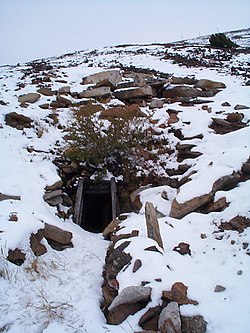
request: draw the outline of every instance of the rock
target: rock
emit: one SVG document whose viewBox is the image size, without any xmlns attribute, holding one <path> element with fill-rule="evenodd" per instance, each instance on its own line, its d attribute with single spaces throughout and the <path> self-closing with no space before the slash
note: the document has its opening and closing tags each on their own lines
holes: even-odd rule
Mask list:
<svg viewBox="0 0 250 333">
<path fill-rule="evenodd" d="M 250 219 L 243 216 L 237 216 L 233 218 L 228 222 L 222 222 L 219 228 L 223 231 L 226 230 L 235 230 L 241 233 L 246 229 L 244 228 L 250 227 Z"/>
<path fill-rule="evenodd" d="M 99 104 L 97 104 L 91 101 L 89 101 L 84 105 L 80 106 L 80 108 L 76 110 L 75 111 L 77 116 L 82 117 L 88 117 L 98 112 L 105 110 L 103 106 Z"/>
<path fill-rule="evenodd" d="M 61 189 L 63 185 L 63 181 L 61 180 L 60 180 L 55 183 L 51 185 L 47 185 L 45 188 L 46 191 L 52 191 L 59 190 Z"/>
<path fill-rule="evenodd" d="M 216 285 L 214 292 L 222 292 L 226 290 L 226 288 L 220 285 Z"/>
<path fill-rule="evenodd" d="M 56 102 L 57 101 L 60 105 L 61 103 L 61 107 L 68 107 L 72 106 L 73 101 L 70 97 L 65 95 L 57 94 Z"/>
<path fill-rule="evenodd" d="M 158 108 L 162 108 L 165 102 L 165 101 L 161 99 L 155 99 L 157 98 L 153 99 L 149 106 L 150 109 Z"/>
<path fill-rule="evenodd" d="M 224 134 L 232 132 L 245 127 L 246 125 L 246 124 L 239 122 L 241 123 L 235 122 L 237 123 L 233 122 L 233 123 L 229 121 L 219 118 L 214 118 L 214 117 L 212 118 L 213 122 L 211 126 L 210 124 L 210 128 L 214 129 L 217 134 Z"/>
<path fill-rule="evenodd" d="M 147 236 L 152 239 L 156 241 L 159 246 L 163 249 L 163 242 L 161 236 L 158 222 L 157 217 L 156 210 L 151 202 L 146 202 L 145 209 L 145 214 L 147 230 Z"/>
<path fill-rule="evenodd" d="M 207 213 L 205 214 L 215 211 L 221 211 L 228 207 L 228 204 L 225 197 L 223 197 L 214 202 L 208 204 L 206 208 L 201 211 Z"/>
<path fill-rule="evenodd" d="M 62 190 L 53 190 L 55 191 L 46 192 L 43 197 L 44 201 L 50 205 L 51 206 L 56 206 L 62 203 Z"/>
<path fill-rule="evenodd" d="M 23 95 L 22 95 L 18 97 L 18 102 L 21 103 L 34 103 L 39 100 L 41 95 L 38 93 L 28 93 Z"/>
<path fill-rule="evenodd" d="M 135 286 L 131 286 L 122 290 L 115 298 L 111 304 L 108 309 L 109 311 L 107 318 L 108 323 L 111 324 L 117 325 L 123 322 L 128 316 L 133 314 L 144 308 L 149 302 L 151 298 L 151 292 L 152 288 L 148 287 Z"/>
<path fill-rule="evenodd" d="M 182 333 L 205 333 L 207 328 L 207 323 L 202 316 L 198 315 L 191 317 L 185 316 L 181 316 L 181 321 L 182 327 L 181 325 L 182 331 Z"/>
<path fill-rule="evenodd" d="M 19 221 L 18 220 L 18 217 L 16 212 L 12 212 L 14 213 L 10 213 L 8 221 L 15 222 Z"/>
<path fill-rule="evenodd" d="M 38 93 L 43 95 L 46 96 L 52 96 L 56 95 L 56 91 L 54 91 L 49 88 L 41 88 L 37 90 Z"/>
<path fill-rule="evenodd" d="M 80 93 L 79 92 L 79 97 L 82 98 L 96 98 L 110 96 L 111 92 L 110 87 L 106 86 L 102 86 L 104 87 L 99 87 L 86 90 Z"/>
<path fill-rule="evenodd" d="M 134 273 L 138 271 L 142 265 L 142 263 L 140 259 L 136 259 L 136 260 L 133 267 L 132 272 Z"/>
<path fill-rule="evenodd" d="M 11 250 L 11 248 L 8 252 L 7 260 L 14 264 L 18 266 L 20 266 L 24 263 L 26 256 L 27 255 L 20 250 L 21 249 L 16 248 L 15 250 Z"/>
<path fill-rule="evenodd" d="M 19 130 L 23 130 L 25 128 L 31 128 L 32 126 L 32 120 L 28 117 L 22 115 L 15 112 L 11 112 L 11 113 L 6 114 L 5 119 L 6 125 L 10 126 Z"/>
<path fill-rule="evenodd" d="M 170 302 L 162 311 L 160 314 L 158 324 L 159 329 L 161 333 L 182 333 L 181 330 L 181 321 L 178 303 L 174 302 Z"/>
<path fill-rule="evenodd" d="M 236 106 L 235 104 L 234 110 L 238 110 L 249 109 L 250 107 L 249 107 L 245 105 L 243 105 L 237 104 Z"/>
<path fill-rule="evenodd" d="M 220 82 L 218 82 L 206 79 L 200 79 L 195 85 L 196 88 L 199 88 L 203 90 L 212 90 L 217 89 L 226 88 L 226 85 L 224 83 Z"/>
<path fill-rule="evenodd" d="M 225 191 L 229 190 L 233 188 L 241 181 L 241 177 L 239 173 L 240 172 L 234 172 L 230 175 L 227 175 L 220 178 L 213 184 L 212 190 L 214 193 L 221 190 Z"/>
<path fill-rule="evenodd" d="M 208 203 L 212 200 L 214 194 L 210 193 L 209 194 L 205 194 L 195 198 L 189 200 L 183 203 L 178 203 L 176 199 L 176 198 L 172 201 L 170 216 L 174 218 L 180 219 L 189 213 L 194 211 L 198 208 Z"/>
<path fill-rule="evenodd" d="M 173 251 L 175 251 L 181 254 L 182 255 L 188 254 L 191 255 L 190 245 L 186 243 L 182 242 L 177 245 L 179 246 L 174 247 Z"/>
<path fill-rule="evenodd" d="M 36 256 L 40 256 L 46 253 L 47 252 L 47 248 L 42 244 L 39 242 L 42 240 L 43 236 L 43 234 L 42 230 L 38 230 L 40 231 L 35 234 L 31 234 L 30 239 L 30 246 L 33 252 Z"/>
<path fill-rule="evenodd" d="M 120 71 L 118 70 L 107 70 L 109 71 L 105 71 L 93 74 L 87 77 L 83 78 L 83 84 L 97 84 L 105 80 L 107 80 L 113 84 L 115 87 L 121 80 L 122 82 L 122 77 Z"/>
<path fill-rule="evenodd" d="M 121 221 L 120 220 L 116 218 L 117 219 L 115 219 L 110 223 L 108 225 L 104 230 L 102 234 L 103 238 L 106 240 L 110 240 L 112 234 L 113 234 L 117 231 L 119 230 L 119 225 Z"/>
<path fill-rule="evenodd" d="M 52 225 L 45 223 L 45 226 L 43 230 L 43 237 L 47 239 L 47 240 L 51 240 L 58 243 L 62 245 L 67 245 L 71 242 L 73 235 L 71 232 L 64 230 Z"/>
<path fill-rule="evenodd" d="M 241 113 L 236 112 L 228 114 L 226 120 L 233 123 L 235 122 L 238 123 L 242 121 L 244 117 L 245 116 Z"/>
<path fill-rule="evenodd" d="M 138 230 L 134 230 L 130 233 L 115 235 L 111 235 L 111 240 L 114 244 L 120 240 L 123 239 L 125 239 L 133 237 L 137 237 L 139 235 L 139 231 Z"/>
<path fill-rule="evenodd" d="M 109 119 L 118 118 L 131 119 L 135 117 L 146 117 L 146 116 L 140 109 L 139 105 L 135 104 L 130 104 L 132 105 L 125 106 L 121 106 L 115 107 L 108 109 L 102 111 L 100 117 L 102 119 Z"/>
<path fill-rule="evenodd" d="M 50 104 L 49 103 L 45 103 L 38 106 L 42 109 L 49 109 Z"/>
<path fill-rule="evenodd" d="M 64 86 L 60 88 L 59 87 L 58 92 L 60 94 L 70 94 L 70 91 L 71 87 L 69 86 Z"/>
<path fill-rule="evenodd" d="M 171 291 L 163 291 L 163 299 L 167 299 L 168 300 L 177 302 L 179 305 L 188 304 L 198 305 L 198 302 L 193 300 L 188 299 L 187 295 L 187 291 L 188 287 L 186 286 L 181 282 L 177 282 L 173 284 L 171 288 Z"/>
<path fill-rule="evenodd" d="M 173 84 L 184 85 L 182 84 L 189 85 L 193 85 L 197 83 L 198 81 L 198 80 L 194 78 L 184 77 L 174 77 L 174 75 L 171 79 L 171 83 Z"/>
<path fill-rule="evenodd" d="M 0 201 L 9 200 L 21 200 L 21 197 L 20 196 L 10 195 L 4 194 L 0 192 Z"/>
<path fill-rule="evenodd" d="M 247 163 L 243 163 L 241 170 L 241 172 L 246 174 L 250 175 L 250 162 L 245 162 Z"/>
<path fill-rule="evenodd" d="M 140 98 L 145 98 L 150 97 L 154 94 L 153 93 L 151 86 L 145 86 L 141 87 L 131 87 L 133 88 L 115 90 L 114 93 L 115 97 L 121 100 L 126 100 Z"/>
<path fill-rule="evenodd" d="M 158 329 L 158 324 L 159 316 L 161 312 L 162 308 L 159 306 L 155 306 L 157 307 L 151 308 L 140 318 L 139 322 L 139 326 L 143 328 L 145 330 L 150 330 L 157 331 Z"/>
<path fill-rule="evenodd" d="M 229 107 L 232 105 L 228 102 L 224 102 L 220 105 L 222 106 L 225 107 Z"/>
<path fill-rule="evenodd" d="M 163 90 L 163 97 L 166 98 L 176 98 L 181 97 L 196 98 L 200 96 L 203 96 L 202 91 L 197 89 L 193 87 L 183 86 L 176 86 L 174 87 L 167 87 L 167 88 Z"/>
</svg>

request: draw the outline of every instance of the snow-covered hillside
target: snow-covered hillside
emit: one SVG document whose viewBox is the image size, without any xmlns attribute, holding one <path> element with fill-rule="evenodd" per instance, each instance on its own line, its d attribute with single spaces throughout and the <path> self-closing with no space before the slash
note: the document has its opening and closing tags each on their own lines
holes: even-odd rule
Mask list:
<svg viewBox="0 0 250 333">
<path fill-rule="evenodd" d="M 200 39 L 167 45 L 119 46 L 90 51 L 83 51 L 58 57 L 40 60 L 31 63 L 0 67 L 0 286 L 0 332 L 20 333 L 109 332 L 117 333 L 142 331 L 137 322 L 147 310 L 161 303 L 162 291 L 169 291 L 175 282 L 183 282 L 188 288 L 188 298 L 197 301 L 198 305 L 181 305 L 182 316 L 202 315 L 207 324 L 207 333 L 248 333 L 250 325 L 250 264 L 250 205 L 249 201 L 250 185 L 249 169 L 250 139 L 249 45 L 244 41 L 249 40 L 249 29 L 240 32 L 242 42 L 240 50 L 235 52 L 212 49 L 205 45 L 206 39 Z M 163 88 L 165 96 L 145 98 L 139 109 L 150 123 L 152 130 L 159 140 L 166 139 L 171 150 L 168 154 L 159 155 L 163 166 L 158 169 L 159 175 L 170 181 L 159 186 L 149 187 L 138 194 L 142 205 L 139 212 L 129 212 L 126 219 L 121 222 L 117 235 L 139 230 L 139 236 L 130 238 L 130 244 L 124 251 L 132 256 L 132 263 L 139 258 L 143 266 L 133 273 L 133 264 L 116 276 L 120 292 L 128 286 L 140 286 L 144 280 L 153 291 L 149 305 L 116 326 L 107 324 L 100 307 L 102 299 L 102 273 L 109 241 L 104 240 L 101 234 L 91 234 L 72 222 L 72 216 L 62 204 L 51 206 L 44 201 L 45 188 L 60 181 L 57 167 L 53 162 L 58 153 L 65 147 L 65 132 L 73 116 L 71 106 L 88 100 L 85 94 L 79 99 L 79 95 L 95 85 L 83 84 L 82 79 L 92 74 L 112 69 L 120 70 L 122 83 L 132 82 L 123 74 L 128 71 L 153 75 L 156 80 L 165 80 Z M 73 233 L 72 246 L 59 252 L 53 249 L 44 237 L 40 242 L 48 249 L 44 255 L 36 256 L 30 248 L 30 236 L 43 228 L 45 223 Z M 147 237 L 145 218 L 145 202 L 152 202 L 157 210 L 164 250 L 162 254 L 144 251 L 146 247 L 157 244 Z M 186 98 L 174 98 L 167 94 L 177 86 L 194 89 L 199 95 Z M 108 101 L 99 100 L 95 103 L 106 110 L 116 105 L 125 105 L 128 101 L 119 100 L 114 89 Z M 9 251 L 17 248 L 26 254 L 24 263 L 19 267 L 7 260 Z M 203 79 L 224 84 L 213 89 L 199 87 Z M 190 245 L 190 254 L 182 255 L 173 249 L 181 243 Z M 162 106 L 149 107 L 152 100 L 162 101 Z M 17 113 L 17 118 L 8 122 L 8 114 Z M 234 225 L 229 221 L 239 217 L 243 218 Z M 20 96 L 35 92 L 25 101 Z M 63 219 L 58 216 L 58 209 L 66 214 Z M 40 88 L 46 88 L 55 93 L 41 92 Z M 215 292 L 216 286 L 222 286 L 220 292 Z M 236 35 L 240 33 L 230 33 L 230 38 Z M 186 169 L 178 173 L 185 164 Z"/>
</svg>

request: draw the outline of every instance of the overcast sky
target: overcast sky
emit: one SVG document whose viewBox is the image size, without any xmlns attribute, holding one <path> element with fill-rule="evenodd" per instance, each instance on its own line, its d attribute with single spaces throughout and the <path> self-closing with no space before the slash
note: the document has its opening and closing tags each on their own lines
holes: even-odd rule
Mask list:
<svg viewBox="0 0 250 333">
<path fill-rule="evenodd" d="M 128 43 L 168 42 L 213 33 L 250 27 L 250 0 L 0 0 L 0 64 L 14 64 L 40 58 L 61 54 L 78 50 L 98 48 L 104 46 Z"/>
</svg>

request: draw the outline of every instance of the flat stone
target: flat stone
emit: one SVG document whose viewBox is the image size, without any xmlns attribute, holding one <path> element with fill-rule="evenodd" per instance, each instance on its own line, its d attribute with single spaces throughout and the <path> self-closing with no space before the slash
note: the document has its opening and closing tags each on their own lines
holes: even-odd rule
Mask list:
<svg viewBox="0 0 250 333">
<path fill-rule="evenodd" d="M 121 70 L 106 70 L 108 71 L 104 71 L 90 75 L 84 78 L 83 79 L 83 84 L 97 84 L 101 82 L 101 81 L 108 80 L 114 85 L 117 85 L 121 80 L 122 82 L 122 77 L 120 71 Z"/>
<path fill-rule="evenodd" d="M 41 88 L 37 90 L 38 93 L 43 95 L 46 96 L 51 96 L 56 95 L 56 91 L 54 91 L 49 88 Z"/>
<path fill-rule="evenodd" d="M 151 86 L 145 86 L 141 87 L 131 87 L 133 88 L 115 90 L 114 93 L 115 97 L 122 100 L 126 100 L 138 98 L 145 98 L 150 97 L 154 94 L 153 93 Z"/>
<path fill-rule="evenodd" d="M 160 99 L 153 99 L 149 106 L 150 109 L 158 108 L 162 108 L 165 102 L 164 100 Z"/>
<path fill-rule="evenodd" d="M 187 255 L 185 254 L 191 255 L 190 245 L 188 243 L 182 242 L 177 245 L 179 246 L 174 247 L 173 251 L 175 251 L 181 254 L 182 255 Z"/>
<path fill-rule="evenodd" d="M 94 98 L 110 96 L 111 92 L 110 87 L 108 86 L 101 86 L 103 87 L 99 87 L 86 90 L 80 93 L 79 92 L 79 97 L 82 98 Z"/>
<path fill-rule="evenodd" d="M 71 232 L 67 231 L 52 225 L 45 223 L 45 226 L 43 230 L 43 236 L 47 239 L 49 239 L 58 243 L 62 245 L 66 245 L 70 243 L 72 239 L 73 235 Z"/>
<path fill-rule="evenodd" d="M 18 102 L 21 103 L 34 103 L 39 100 L 39 99 L 41 95 L 38 93 L 29 93 L 22 95 L 18 97 Z"/>
<path fill-rule="evenodd" d="M 226 88 L 226 85 L 224 83 L 210 80 L 206 79 L 200 79 L 195 85 L 196 88 L 199 88 L 203 90 L 212 90 L 217 89 Z"/>
<path fill-rule="evenodd" d="M 250 107 L 249 107 L 245 105 L 237 104 L 236 106 L 235 104 L 234 110 L 240 110 L 249 109 Z"/>
<path fill-rule="evenodd" d="M 216 285 L 214 292 L 222 292 L 226 290 L 226 288 L 225 287 L 220 285 Z"/>
<path fill-rule="evenodd" d="M 14 264 L 18 266 L 20 266 L 24 263 L 26 256 L 26 254 L 21 251 L 21 250 L 17 248 L 13 250 L 10 249 L 8 252 L 7 260 Z"/>
<path fill-rule="evenodd" d="M 11 113 L 6 114 L 5 119 L 6 125 L 10 126 L 19 130 L 23 130 L 25 128 L 31 128 L 32 126 L 32 121 L 30 118 L 23 115 L 19 114 L 15 112 L 11 112 Z"/>
</svg>

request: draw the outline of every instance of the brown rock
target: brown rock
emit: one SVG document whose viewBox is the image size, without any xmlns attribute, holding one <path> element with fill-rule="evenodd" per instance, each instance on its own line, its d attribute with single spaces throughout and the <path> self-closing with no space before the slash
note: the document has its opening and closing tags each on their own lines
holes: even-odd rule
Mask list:
<svg viewBox="0 0 250 333">
<path fill-rule="evenodd" d="M 30 239 L 30 246 L 33 252 L 36 256 L 40 256 L 47 252 L 46 246 L 40 243 L 40 242 L 43 236 L 43 231 L 41 230 L 35 234 L 31 234 Z"/>
<path fill-rule="evenodd" d="M 70 243 L 72 239 L 73 235 L 71 232 L 64 230 L 52 225 L 45 223 L 45 226 L 43 230 L 43 236 L 47 239 L 49 239 L 58 243 L 62 245 L 66 245 Z"/>
<path fill-rule="evenodd" d="M 84 91 L 80 93 L 79 92 L 79 97 L 82 98 L 94 98 L 105 97 L 110 96 L 111 92 L 110 87 L 106 86 L 104 86 L 102 87 L 92 88 Z"/>
<path fill-rule="evenodd" d="M 237 123 L 242 121 L 244 117 L 245 116 L 241 113 L 236 112 L 228 114 L 226 120 L 230 122 L 234 122 L 232 123 L 236 122 Z"/>
<path fill-rule="evenodd" d="M 171 79 L 171 83 L 173 84 L 177 84 L 181 85 L 179 84 L 193 85 L 197 83 L 198 81 L 198 80 L 194 78 L 184 77 L 174 77 L 174 75 Z"/>
<path fill-rule="evenodd" d="M 220 82 L 218 82 L 206 79 L 200 79 L 195 85 L 196 88 L 199 88 L 203 90 L 212 90 L 217 89 L 226 88 L 226 85 L 224 83 Z"/>
<path fill-rule="evenodd" d="M 186 286 L 181 282 L 177 282 L 173 284 L 171 288 L 171 291 L 163 291 L 163 299 L 167 299 L 168 300 L 177 302 L 180 305 L 187 304 L 191 304 L 196 305 L 199 303 L 196 301 L 188 299 L 187 295 L 187 291 L 188 287 Z"/>
<path fill-rule="evenodd" d="M 54 91 L 49 88 L 41 88 L 37 90 L 38 93 L 43 95 L 46 96 L 51 96 L 56 95 L 56 91 Z"/>
<path fill-rule="evenodd" d="M 18 97 L 18 102 L 21 103 L 35 103 L 38 99 L 39 101 L 40 95 L 39 93 L 28 93 L 23 95 L 22 95 Z"/>
<path fill-rule="evenodd" d="M 38 106 L 42 109 L 49 109 L 50 104 L 49 103 L 45 103 Z"/>
<path fill-rule="evenodd" d="M 0 192 L 0 201 L 9 200 L 21 200 L 21 197 L 20 196 L 10 195 L 4 194 Z"/>
<path fill-rule="evenodd" d="M 134 264 L 132 272 L 133 270 L 133 273 L 137 272 L 142 265 L 142 263 L 140 259 L 136 259 L 135 263 Z"/>
<path fill-rule="evenodd" d="M 182 333 L 204 333 L 206 332 L 207 324 L 203 317 L 199 315 L 191 317 L 185 316 L 181 316 L 181 321 L 182 327 L 181 325 L 182 331 Z"/>
<path fill-rule="evenodd" d="M 222 106 L 225 107 L 229 107 L 232 105 L 228 102 L 224 102 L 220 105 Z"/>
<path fill-rule="evenodd" d="M 46 192 L 43 197 L 44 201 L 50 205 L 51 206 L 56 206 L 62 203 L 62 190 L 53 190 L 55 191 Z"/>
<path fill-rule="evenodd" d="M 56 100 L 59 104 L 64 105 L 66 106 L 64 107 L 68 107 L 72 106 L 72 101 L 69 97 L 65 95 L 57 94 Z"/>
<path fill-rule="evenodd" d="M 5 119 L 6 125 L 10 126 L 19 130 L 23 130 L 25 128 L 31 128 L 32 126 L 32 120 L 28 117 L 22 115 L 15 112 L 11 112 L 11 113 L 6 114 Z"/>
<path fill-rule="evenodd" d="M 14 264 L 18 266 L 21 266 L 24 262 L 26 257 L 25 253 L 23 253 L 20 249 L 16 248 L 15 250 L 9 250 L 8 253 L 7 260 Z"/>
<path fill-rule="evenodd" d="M 174 247 L 173 251 L 175 251 L 181 254 L 182 255 L 188 254 L 191 255 L 190 245 L 186 243 L 182 242 L 177 245 L 179 246 Z"/>
<path fill-rule="evenodd" d="M 138 230 L 134 230 L 130 233 L 124 234 L 115 235 L 111 235 L 111 241 L 115 244 L 117 242 L 122 239 L 125 239 L 133 237 L 137 237 L 139 235 L 139 231 Z"/>
<path fill-rule="evenodd" d="M 143 328 L 145 330 L 150 330 L 157 331 L 158 329 L 158 324 L 159 316 L 162 310 L 160 306 L 155 306 L 157 307 L 151 308 L 140 318 L 139 322 L 139 326 Z"/>
<path fill-rule="evenodd" d="M 199 90 L 193 87 L 183 86 L 174 86 L 176 87 L 168 88 L 167 86 L 167 88 L 163 90 L 163 97 L 166 98 L 176 98 L 181 97 L 196 98 L 200 96 L 202 96 L 202 91 Z"/>
<path fill-rule="evenodd" d="M 46 191 L 52 191 L 59 190 L 61 189 L 63 185 L 63 181 L 61 180 L 59 181 L 58 181 L 55 183 L 51 185 L 47 185 L 45 188 Z"/>
<path fill-rule="evenodd" d="M 250 219 L 243 216 L 237 216 L 233 218 L 228 222 L 222 222 L 220 226 L 220 229 L 224 231 L 225 230 L 235 230 L 241 233 L 246 229 L 244 228 L 250 227 Z"/>
<path fill-rule="evenodd" d="M 105 71 L 97 73 L 90 75 L 87 77 L 83 78 L 83 84 L 97 84 L 105 80 L 107 80 L 113 84 L 114 86 L 118 84 L 122 79 L 122 78 L 121 74 L 119 70 L 107 70 L 109 71 Z"/>
<path fill-rule="evenodd" d="M 130 315 L 134 314 L 145 307 L 149 303 L 151 295 L 151 287 L 146 287 L 132 286 L 124 289 L 119 293 L 108 308 L 109 312 L 107 316 L 107 320 L 109 324 L 113 324 L 117 325 L 121 323 Z"/>
<path fill-rule="evenodd" d="M 171 217 L 179 219 L 183 217 L 189 213 L 194 211 L 198 208 L 208 203 L 212 200 L 214 194 L 210 193 L 209 194 L 205 194 L 195 198 L 189 200 L 183 203 L 178 203 L 176 199 L 174 199 L 171 206 L 171 210 L 170 215 Z"/>
<path fill-rule="evenodd" d="M 123 89 L 115 90 L 114 93 L 115 97 L 121 100 L 126 100 L 140 98 L 145 98 L 150 97 L 154 94 L 153 93 L 151 86 L 144 86 L 142 87 L 135 87 L 127 89 Z"/>
<path fill-rule="evenodd" d="M 119 228 L 120 220 L 118 219 L 114 219 L 104 230 L 102 234 L 102 236 L 103 236 L 105 240 L 109 240 L 111 239 L 111 235 L 115 233 L 115 232 L 119 230 Z"/>
</svg>

